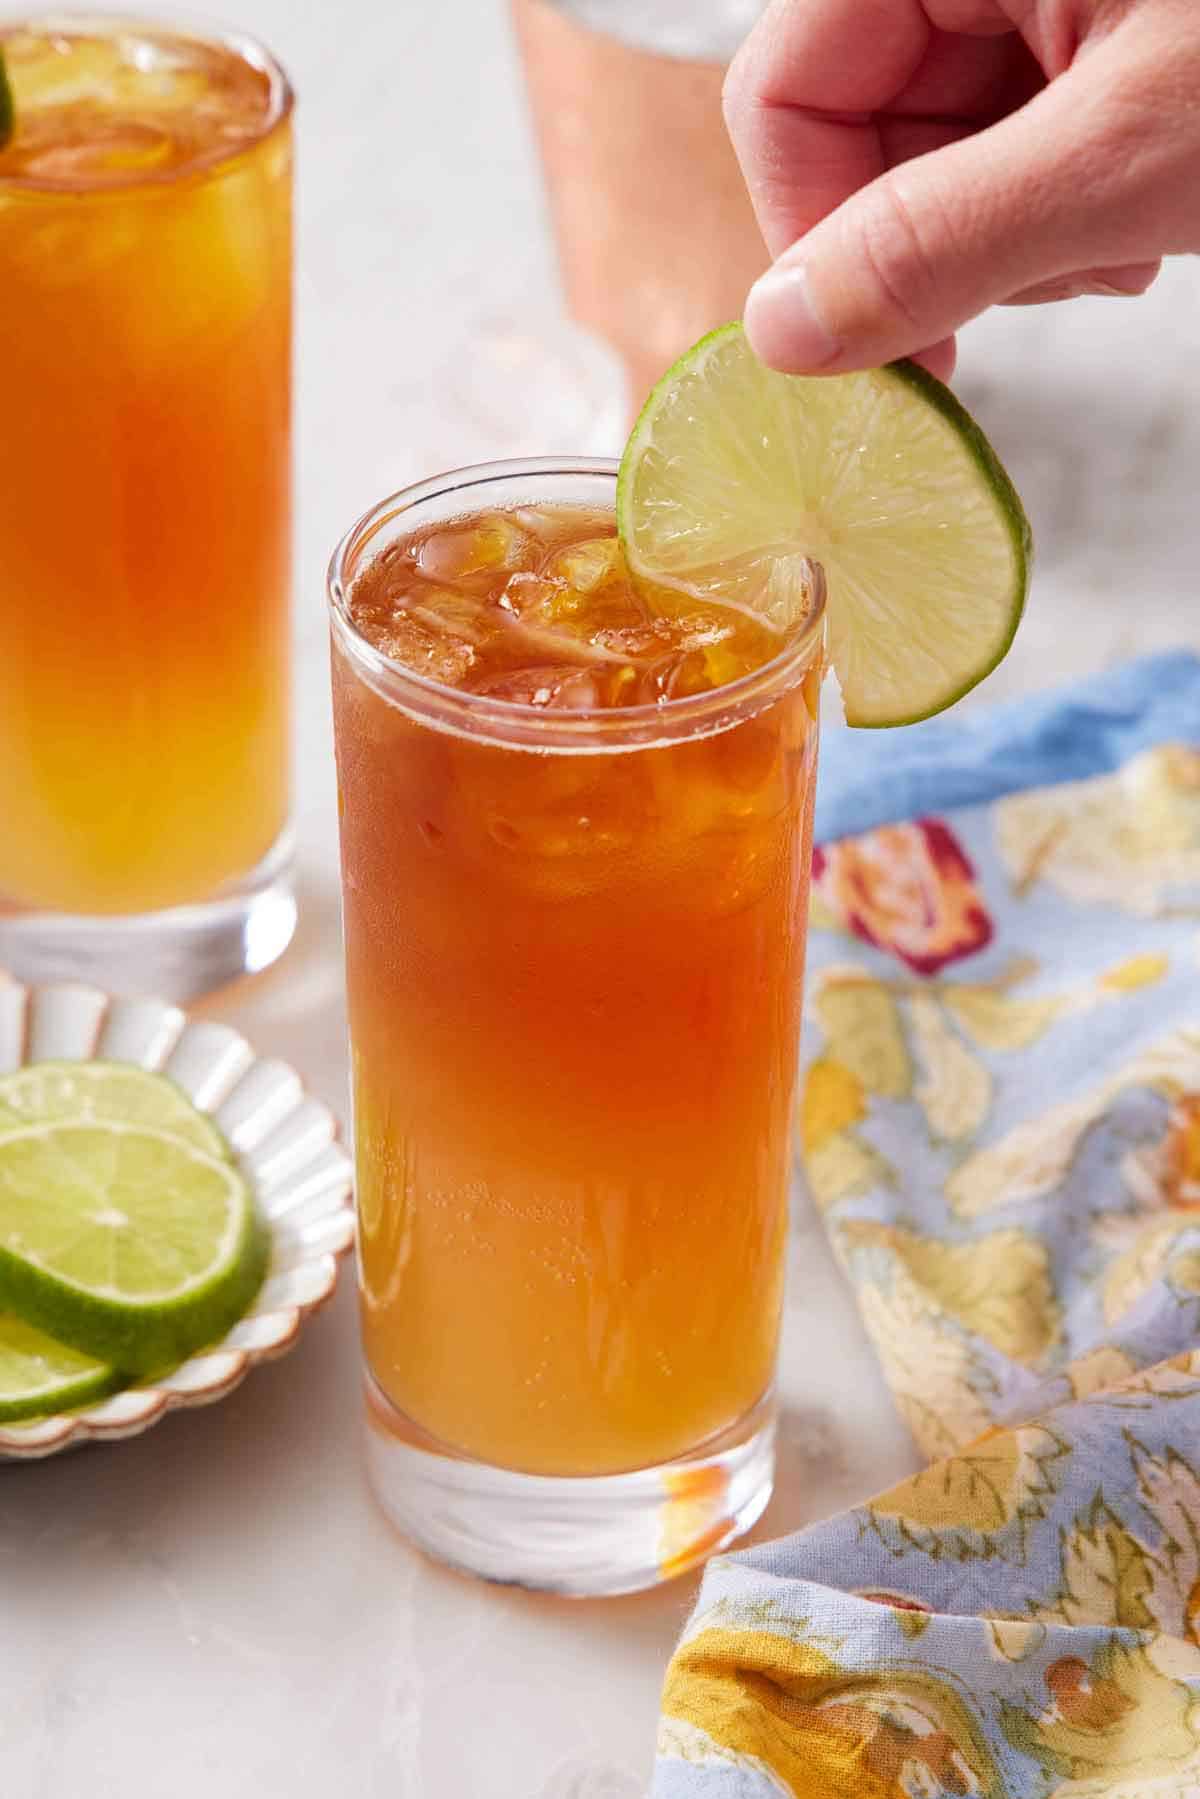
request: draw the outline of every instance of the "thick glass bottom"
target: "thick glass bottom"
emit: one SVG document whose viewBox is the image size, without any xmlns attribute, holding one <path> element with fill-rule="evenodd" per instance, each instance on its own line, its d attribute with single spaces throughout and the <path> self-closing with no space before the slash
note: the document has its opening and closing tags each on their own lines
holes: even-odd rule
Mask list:
<svg viewBox="0 0 1200 1799">
<path fill-rule="evenodd" d="M 293 936 L 297 913 L 291 878 L 292 838 L 287 830 L 253 871 L 206 902 L 135 915 L 89 916 L 37 911 L 6 911 L 0 900 L 0 967 L 27 983 L 67 980 L 87 981 L 117 994 L 151 994 L 174 1000 L 191 999 L 244 974 L 261 971 L 278 959 Z"/>
<path fill-rule="evenodd" d="M 765 1509 L 773 1484 L 775 1420 L 774 1396 L 768 1394 L 738 1422 L 681 1460 L 616 1475 L 553 1477 L 517 1473 L 472 1460 L 432 1439 L 392 1405 L 368 1373 L 366 1377 L 367 1470 L 375 1494 L 388 1519 L 419 1547 L 458 1570 L 489 1580 L 576 1597 L 612 1595 L 648 1588 L 685 1572 L 747 1531 Z"/>
</svg>

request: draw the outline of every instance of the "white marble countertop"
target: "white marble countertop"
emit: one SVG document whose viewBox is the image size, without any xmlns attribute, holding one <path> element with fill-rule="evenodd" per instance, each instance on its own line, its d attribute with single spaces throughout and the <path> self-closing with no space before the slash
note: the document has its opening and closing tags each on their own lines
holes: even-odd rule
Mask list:
<svg viewBox="0 0 1200 1799">
<path fill-rule="evenodd" d="M 137 1441 L 0 1472 L 0 1777 L 20 1799 L 326 1799 L 634 1799 L 645 1789 L 663 1664 L 695 1592 L 692 1580 L 624 1601 L 572 1605 L 467 1582 L 427 1562 L 390 1533 L 368 1498 L 359 1462 L 356 1329 L 350 1278 L 332 1308 L 312 1324 L 293 1356 L 256 1374 L 224 1404 L 171 1419 Z M 298 597 L 300 930 L 293 950 L 269 976 L 211 1000 L 206 1008 L 301 1067 L 317 1091 L 344 1114 L 346 1079 L 322 592 L 322 568 L 335 537 L 371 500 L 452 457 L 463 463 L 499 447 L 459 415 L 431 407 L 429 370 L 446 369 L 480 317 L 512 305 L 553 309 L 552 265 L 503 11 L 491 0 L 447 0 L 439 6 L 346 0 L 335 15 L 304 0 L 240 0 L 240 22 L 277 48 L 300 90 Z M 1031 611 L 1013 652 L 983 697 L 1026 691 L 1152 647 L 1200 643 L 1196 581 L 1200 408 L 1195 403 L 1200 264 L 1176 263 L 1148 299 L 994 315 L 965 335 L 959 381 L 1030 500 L 1040 553 Z M 782 1372 L 783 1432 L 779 1489 L 758 1536 L 793 1529 L 899 1477 L 914 1462 L 819 1229 L 801 1208 L 796 1227 Z"/>
</svg>

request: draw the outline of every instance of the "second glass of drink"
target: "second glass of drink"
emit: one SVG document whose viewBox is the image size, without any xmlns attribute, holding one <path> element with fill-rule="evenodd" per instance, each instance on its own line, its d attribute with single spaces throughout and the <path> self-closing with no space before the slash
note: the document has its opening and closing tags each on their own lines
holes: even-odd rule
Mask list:
<svg viewBox="0 0 1200 1799">
<path fill-rule="evenodd" d="M 14 95 L 14 131 L 0 150 L 0 339 L 4 342 L 5 420 L 0 453 L 0 963 L 26 980 L 84 976 L 115 990 L 189 996 L 276 959 L 294 928 L 289 845 L 289 683 L 292 94 L 280 67 L 255 43 L 107 15 L 53 13 L 0 23 L 0 47 Z"/>
</svg>

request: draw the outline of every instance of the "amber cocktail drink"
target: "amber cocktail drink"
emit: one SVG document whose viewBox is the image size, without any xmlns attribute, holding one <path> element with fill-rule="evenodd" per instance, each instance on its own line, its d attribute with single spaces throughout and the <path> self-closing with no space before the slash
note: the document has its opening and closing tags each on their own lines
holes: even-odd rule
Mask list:
<svg viewBox="0 0 1200 1799">
<path fill-rule="evenodd" d="M 808 621 L 785 639 L 743 612 L 631 583 L 614 533 L 612 467 L 550 463 L 466 471 L 396 497 L 360 523 L 336 555 L 332 580 L 335 700 L 360 1228 L 361 1300 L 374 1483 L 388 1511 L 427 1548 L 478 1573 L 577 1592 L 640 1586 L 677 1570 L 748 1525 L 770 1492 L 772 1379 L 780 1314 L 821 659 L 819 576 Z"/>
<path fill-rule="evenodd" d="M 16 133 L 0 152 L 0 317 L 5 425 L 0 442 L 0 961 L 30 975 L 91 973 L 110 986 L 164 986 L 184 993 L 270 960 L 286 944 L 294 914 L 287 883 L 291 96 L 280 70 L 255 46 L 98 16 L 48 15 L 0 27 L 15 104 Z"/>
</svg>

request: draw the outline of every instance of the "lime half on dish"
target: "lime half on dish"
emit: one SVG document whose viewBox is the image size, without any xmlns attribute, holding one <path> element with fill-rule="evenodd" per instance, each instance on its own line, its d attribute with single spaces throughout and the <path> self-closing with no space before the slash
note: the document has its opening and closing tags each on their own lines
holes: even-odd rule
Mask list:
<svg viewBox="0 0 1200 1799">
<path fill-rule="evenodd" d="M 224 1334 L 248 1308 L 264 1277 L 269 1251 L 268 1229 L 258 1215 L 248 1183 L 230 1161 L 210 1154 L 172 1132 L 119 1122 L 70 1120 L 29 1124 L 0 1134 L 0 1306 L 73 1348 L 130 1373 L 145 1373 L 176 1364 Z"/>
<path fill-rule="evenodd" d="M 104 1398 L 126 1384 L 126 1380 L 111 1367 L 59 1343 L 16 1317 L 0 1314 L 0 1423 L 25 1420 L 63 1411 Z"/>
<path fill-rule="evenodd" d="M 0 1136 L 14 1125 L 63 1120 L 112 1121 L 169 1131 L 214 1156 L 229 1156 L 228 1144 L 210 1118 L 194 1106 L 183 1090 L 167 1077 L 134 1064 L 94 1059 L 44 1061 L 28 1064 L 0 1079 Z"/>
</svg>

